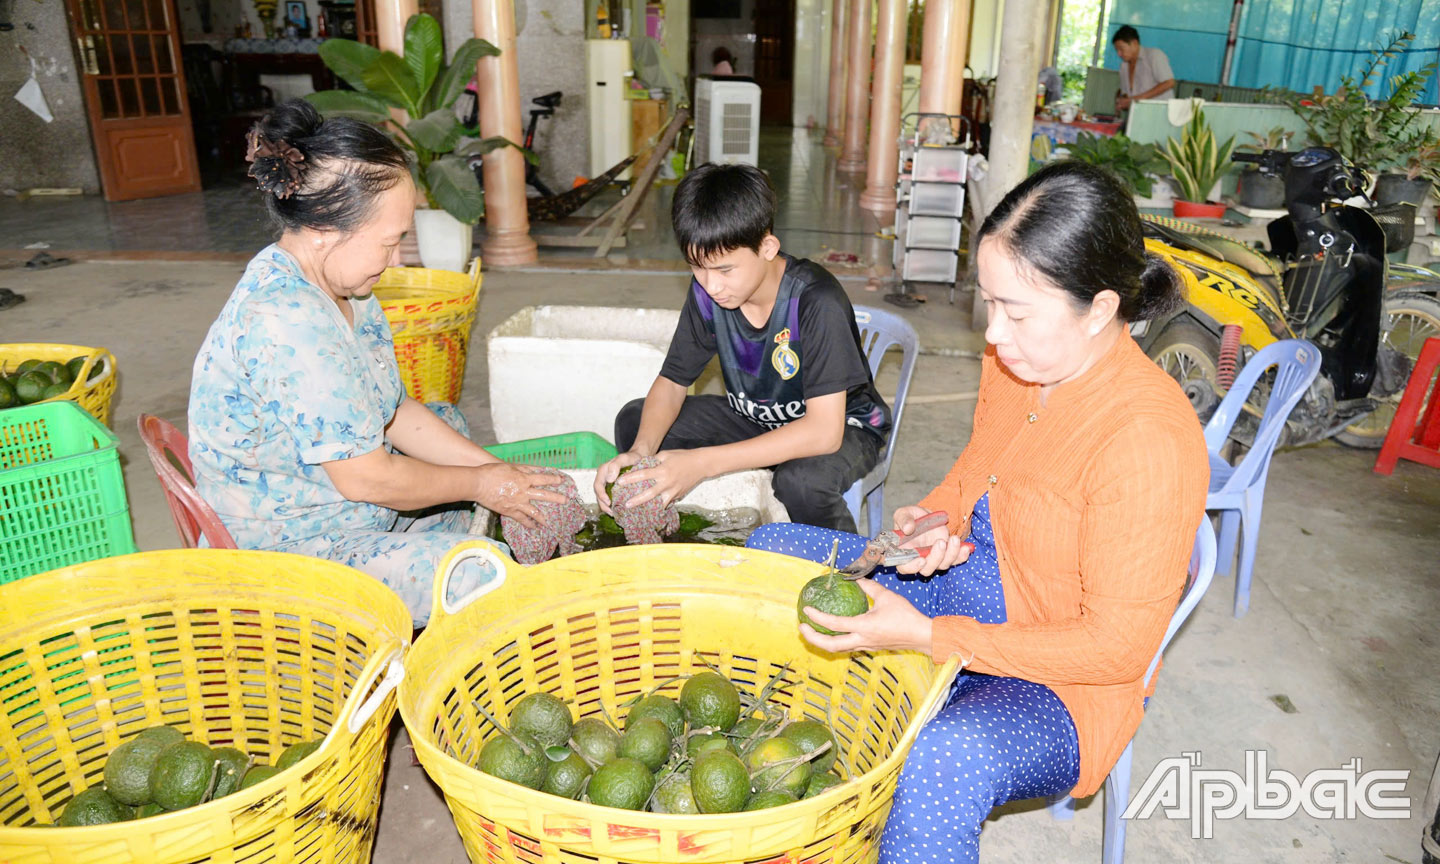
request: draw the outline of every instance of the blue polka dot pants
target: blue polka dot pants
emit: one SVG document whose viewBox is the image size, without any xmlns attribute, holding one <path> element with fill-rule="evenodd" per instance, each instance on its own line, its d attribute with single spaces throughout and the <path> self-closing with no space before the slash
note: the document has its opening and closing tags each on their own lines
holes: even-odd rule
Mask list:
<svg viewBox="0 0 1440 864">
<path fill-rule="evenodd" d="M 891 812 L 881 839 L 880 864 L 970 864 L 979 860 L 979 835 L 989 811 L 1005 802 L 1064 793 L 1078 783 L 1079 761 L 1077 733 L 1066 707 L 1049 687 L 1023 680 L 962 672 L 939 714 L 921 730 L 903 768 Z M 874 578 L 886 588 L 898 592 L 928 616 L 965 615 L 983 623 L 1002 623 L 1007 620 L 987 496 L 980 499 L 972 515 L 969 540 L 977 546 L 966 563 L 929 577 L 901 576 L 889 568 L 877 569 Z M 853 561 L 863 549 L 867 538 L 810 526 L 776 523 L 756 529 L 746 546 L 819 561 L 827 560 L 834 543 L 839 540 L 838 567 Z"/>
</svg>

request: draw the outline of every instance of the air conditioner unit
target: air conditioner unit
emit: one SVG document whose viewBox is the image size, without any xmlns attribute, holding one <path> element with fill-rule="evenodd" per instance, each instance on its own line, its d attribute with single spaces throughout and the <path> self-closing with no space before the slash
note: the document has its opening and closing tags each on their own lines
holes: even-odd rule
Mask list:
<svg viewBox="0 0 1440 864">
<path fill-rule="evenodd" d="M 695 160 L 698 165 L 707 162 L 726 164 L 735 163 L 757 165 L 761 90 L 753 81 L 718 79 L 702 76 L 696 82 L 695 144 Z"/>
</svg>

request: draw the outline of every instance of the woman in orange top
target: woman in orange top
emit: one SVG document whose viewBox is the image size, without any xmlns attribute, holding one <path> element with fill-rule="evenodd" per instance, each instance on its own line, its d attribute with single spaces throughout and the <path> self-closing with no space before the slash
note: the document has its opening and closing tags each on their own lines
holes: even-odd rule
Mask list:
<svg viewBox="0 0 1440 864">
<path fill-rule="evenodd" d="M 1087 165 L 1066 161 L 1040 170 L 1009 193 L 980 229 L 977 257 L 979 287 L 989 315 L 979 397 L 970 441 L 945 479 L 920 504 L 897 509 L 893 524 L 906 534 L 924 514 L 943 509 L 950 523 L 910 541 L 929 555 L 860 583 L 873 602 L 869 613 L 845 619 L 806 609 L 812 620 L 843 635 L 825 636 L 802 624 L 804 638 L 825 651 L 915 650 L 929 652 L 937 662 L 956 654 L 967 662 L 944 709 L 921 732 L 904 767 L 881 844 L 881 862 L 976 862 L 981 825 L 991 809 L 1008 801 L 1067 792 L 1082 798 L 1096 791 L 1139 726 L 1146 690 L 1142 680 L 1182 592 L 1195 532 L 1203 515 L 1209 468 L 1200 424 L 1176 383 L 1147 358 L 1129 335 L 1128 323 L 1163 315 L 1179 302 L 1178 284 L 1167 264 L 1145 252 L 1137 211 L 1129 194 L 1109 173 Z M 822 560 L 841 538 L 844 561 L 860 553 L 864 538 L 804 526 L 768 525 L 753 534 L 749 545 Z"/>
</svg>

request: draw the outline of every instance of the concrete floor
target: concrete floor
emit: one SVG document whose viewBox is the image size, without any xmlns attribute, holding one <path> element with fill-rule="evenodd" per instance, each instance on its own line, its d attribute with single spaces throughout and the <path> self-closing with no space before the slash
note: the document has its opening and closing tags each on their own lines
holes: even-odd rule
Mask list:
<svg viewBox="0 0 1440 864">
<path fill-rule="evenodd" d="M 1421 803 L 1439 747 L 1440 647 L 1433 622 L 1440 618 L 1440 472 L 1403 462 L 1389 479 L 1370 472 L 1373 455 L 1325 445 L 1277 454 L 1272 467 L 1251 612 L 1238 622 L 1230 616 L 1232 579 L 1221 576 L 1170 650 L 1135 750 L 1134 789 L 1161 760 L 1200 750 L 1204 769 L 1243 770 L 1246 749 L 1267 750 L 1271 767 L 1301 775 L 1361 758 L 1363 769 L 1407 769 L 1414 814 L 1406 820 L 1323 820 L 1301 813 L 1284 820 L 1218 821 L 1212 839 L 1192 839 L 1189 822 L 1155 816 L 1129 824 L 1129 861 L 1420 862 Z M 28 302 L 0 313 L 0 341 L 48 341 L 107 346 L 118 356 L 122 372 L 114 412 L 138 543 L 143 550 L 175 546 L 175 531 L 136 434 L 135 415 L 150 412 L 184 425 L 192 357 L 243 267 L 237 260 L 143 261 L 93 260 L 35 274 L 18 268 L 0 263 L 0 286 L 28 295 Z M 969 330 L 968 301 L 951 307 L 939 295 L 925 307 L 903 313 L 918 329 L 925 350 L 919 361 L 887 491 L 889 507 L 917 500 L 943 474 L 968 439 L 981 340 Z M 543 270 L 488 272 L 461 404 L 479 440 L 489 440 L 484 333 L 525 305 L 544 303 L 677 307 L 686 281 L 678 273 Z M 464 855 L 443 801 L 420 769 L 411 765 L 397 717 L 375 858 L 379 864 L 464 862 Z M 1098 798 L 1083 802 L 1073 822 L 1055 823 L 1036 801 L 1007 806 L 987 824 L 981 851 L 986 862 L 1093 861 L 1100 859 L 1102 807 Z M 787 248 L 812 256 L 828 247 L 864 254 L 868 225 L 845 204 L 859 191 L 837 182 L 827 164 L 806 165 L 819 148 L 794 148 L 795 174 L 776 178 L 797 218 L 823 220 L 823 233 L 781 232 Z M 864 263 L 843 279 L 856 304 L 880 302 L 864 288 Z M 636 238 L 648 254 L 664 254 L 658 237 Z M 887 367 L 879 384 L 887 393 L 894 387 L 894 370 Z M 15 215 L 16 202 L 2 202 L 0 224 Z M 93 249 L 116 249 L 98 232 Z"/>
</svg>

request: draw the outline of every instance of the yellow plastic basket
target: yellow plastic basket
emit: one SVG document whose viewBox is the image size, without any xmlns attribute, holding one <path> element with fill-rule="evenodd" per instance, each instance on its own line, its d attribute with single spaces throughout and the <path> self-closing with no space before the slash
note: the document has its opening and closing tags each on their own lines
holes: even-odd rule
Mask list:
<svg viewBox="0 0 1440 864">
<path fill-rule="evenodd" d="M 402 602 L 378 581 L 340 564 L 281 553 L 225 550 L 171 550 L 111 558 L 56 570 L 0 586 L 0 850 L 0 861 L 9 864 L 136 864 L 304 862 L 368 862 L 375 833 L 387 730 L 412 621 Z M 208 804 L 143 820 L 83 828 L 32 827 L 53 822 L 71 796 L 101 781 L 106 757 L 119 743 L 144 727 L 163 722 L 213 746 L 234 746 L 272 764 L 286 745 L 325 736 L 322 746 L 291 770 Z"/>
<path fill-rule="evenodd" d="M 443 562 L 431 621 L 406 658 L 406 675 L 400 686 L 400 711 L 422 765 L 442 790 L 471 860 L 499 864 L 669 864 L 713 862 L 873 862 L 902 763 L 921 725 L 937 712 L 958 669 L 954 659 L 941 666 L 916 653 L 830 655 L 810 649 L 798 634 L 795 603 L 800 587 L 817 573 L 817 565 L 775 554 L 727 547 L 670 544 L 596 551 L 526 568 L 499 556 L 485 543 L 466 543 Z M 775 694 L 793 716 L 832 721 L 853 782 L 794 804 L 748 813 L 698 816 L 622 811 L 559 798 L 495 779 L 473 767 L 484 742 L 495 733 L 475 708 L 475 702 L 504 721 L 515 701 L 538 689 L 567 700 L 578 716 L 601 716 L 601 706 L 619 721 L 622 702 L 671 678 L 703 670 L 702 659 L 753 693 L 788 663 L 791 684 Z M 445 598 L 449 575 L 458 563 L 474 556 L 490 561 L 501 577 L 453 604 Z M 678 681 L 661 691 L 678 695 Z"/>
<path fill-rule="evenodd" d="M 401 377 L 410 396 L 422 402 L 458 402 L 461 393 L 471 331 L 474 322 L 482 281 L 480 258 L 474 258 L 467 273 L 420 268 L 400 267 L 387 269 L 374 289 L 391 327 Z"/>
<path fill-rule="evenodd" d="M 116 389 L 118 372 L 115 358 L 107 349 L 53 343 L 0 343 L 0 371 L 10 372 L 23 361 L 31 359 L 64 363 L 77 356 L 86 356 L 86 361 L 75 382 L 65 394 L 46 401 L 70 400 L 76 402 L 104 425 L 109 426 L 111 414 L 111 399 Z M 94 379 L 86 380 L 98 363 L 102 370 Z"/>
</svg>

